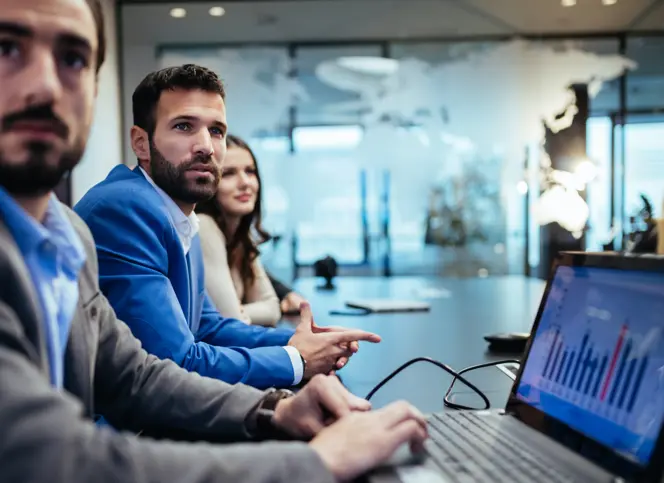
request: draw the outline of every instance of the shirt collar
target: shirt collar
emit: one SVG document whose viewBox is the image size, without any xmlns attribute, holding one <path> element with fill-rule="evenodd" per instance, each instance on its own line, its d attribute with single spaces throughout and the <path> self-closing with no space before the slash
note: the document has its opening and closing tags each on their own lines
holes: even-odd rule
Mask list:
<svg viewBox="0 0 664 483">
<path fill-rule="evenodd" d="M 161 197 L 165 204 L 172 223 L 184 248 L 185 253 L 188 253 L 192 241 L 199 231 L 199 221 L 196 213 L 192 211 L 190 215 L 186 216 L 169 195 L 159 187 L 143 168 L 139 166 L 139 169 L 151 185 Z"/>
<path fill-rule="evenodd" d="M 85 252 L 82 243 L 61 206 L 56 196 L 52 194 L 49 200 L 43 222 L 40 223 L 27 213 L 4 189 L 0 186 L 0 215 L 4 220 L 20 250 L 24 256 L 30 254 L 46 241 L 52 243 L 63 256 L 62 260 L 64 265 L 73 273 L 77 273 L 85 261 Z"/>
</svg>

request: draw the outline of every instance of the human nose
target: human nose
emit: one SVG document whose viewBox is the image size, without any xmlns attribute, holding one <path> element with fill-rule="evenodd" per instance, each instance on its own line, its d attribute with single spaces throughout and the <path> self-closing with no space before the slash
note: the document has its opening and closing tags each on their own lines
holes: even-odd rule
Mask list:
<svg viewBox="0 0 664 483">
<path fill-rule="evenodd" d="M 239 172 L 239 177 L 238 179 L 240 187 L 244 188 L 244 187 L 248 186 L 249 182 L 249 175 L 243 170 Z"/>
<path fill-rule="evenodd" d="M 21 88 L 25 103 L 29 106 L 54 104 L 62 95 L 63 86 L 59 74 L 56 60 L 51 52 L 46 49 L 36 49 L 32 53 L 25 68 L 23 69 L 20 81 Z"/>
<path fill-rule="evenodd" d="M 196 140 L 196 144 L 194 146 L 194 151 L 196 155 L 205 156 L 212 156 L 214 153 L 214 149 L 210 133 L 206 130 L 201 130 Z"/>
</svg>

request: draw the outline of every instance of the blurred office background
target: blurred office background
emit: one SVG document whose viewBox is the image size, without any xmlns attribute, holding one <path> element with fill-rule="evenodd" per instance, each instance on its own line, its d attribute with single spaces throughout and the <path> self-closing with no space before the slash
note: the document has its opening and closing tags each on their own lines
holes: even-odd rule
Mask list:
<svg viewBox="0 0 664 483">
<path fill-rule="evenodd" d="M 256 152 L 263 181 L 265 224 L 275 239 L 263 246 L 264 263 L 276 274 L 288 279 L 306 274 L 314 261 L 329 254 L 339 262 L 341 275 L 433 275 L 463 277 L 514 275 L 545 276 L 552 255 L 557 249 L 622 250 L 632 231 L 641 229 L 644 197 L 652 203 L 655 216 L 664 216 L 664 0 L 231 0 L 223 2 L 124 1 L 107 3 L 111 51 L 102 78 L 93 136 L 84 160 L 63 192 L 74 202 L 117 163 L 135 164 L 128 141 L 132 91 L 148 71 L 191 61 L 216 70 L 226 82 L 229 130 L 248 139 Z"/>
</svg>

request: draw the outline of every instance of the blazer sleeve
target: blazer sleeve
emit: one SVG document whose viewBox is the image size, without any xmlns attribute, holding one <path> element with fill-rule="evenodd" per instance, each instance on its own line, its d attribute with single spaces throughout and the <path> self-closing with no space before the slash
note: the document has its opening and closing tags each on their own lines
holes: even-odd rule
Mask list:
<svg viewBox="0 0 664 483">
<path fill-rule="evenodd" d="M 281 318 L 280 302 L 273 288 L 260 260 L 258 256 L 254 262 L 255 279 L 253 284 L 249 285 L 246 290 L 243 302 L 243 308 L 245 312 L 250 318 L 253 324 L 264 326 L 275 326 Z"/>
<path fill-rule="evenodd" d="M 222 446 L 155 441 L 99 427 L 84 417 L 81 403 L 65 392 L 55 391 L 33 361 L 37 349 L 29 342 L 15 313 L 0 300 L 0 425 L 3 435 L 0 445 L 0 465 L 3 481 L 66 483 L 77 481 L 151 483 L 165 482 L 208 483 L 238 481 L 253 483 L 306 483 L 314 481 L 328 483 L 335 481 L 318 456 L 304 443 L 227 444 Z M 169 361 L 160 361 L 141 350 L 127 329 L 115 319 L 109 307 L 101 316 L 101 341 L 97 358 L 97 389 L 105 387 L 103 400 L 119 405 L 117 411 L 133 414 L 153 423 L 193 424 L 202 431 L 227 433 L 232 437 L 244 437 L 242 424 L 261 397 L 261 393 L 242 386 L 232 388 L 218 381 L 208 380 L 182 370 Z"/>
<path fill-rule="evenodd" d="M 175 236 L 168 233 L 170 223 L 165 226 L 150 207 L 133 196 L 133 202 L 120 207 L 107 198 L 80 214 L 92 232 L 97 246 L 97 255 L 100 271 L 100 287 L 120 319 L 128 325 L 147 351 L 161 358 L 171 359 L 185 369 L 230 383 L 240 382 L 261 388 L 291 386 L 294 380 L 294 371 L 290 356 L 280 345 L 284 345 L 285 334 L 264 334 L 268 329 L 253 327 L 232 319 L 225 319 L 215 312 L 214 329 L 222 333 L 210 338 L 209 315 L 201 320 L 200 332 L 192 333 L 167 274 L 168 255 L 164 240 Z M 268 344 L 275 341 L 279 344 Z"/>
<path fill-rule="evenodd" d="M 214 305 L 222 316 L 238 319 L 248 323 L 252 322 L 251 318 L 243 311 L 231 274 L 227 258 L 226 239 L 212 217 L 202 214 L 199 217 L 199 235 L 204 262 L 205 274 L 205 286 L 209 296 Z"/>
</svg>

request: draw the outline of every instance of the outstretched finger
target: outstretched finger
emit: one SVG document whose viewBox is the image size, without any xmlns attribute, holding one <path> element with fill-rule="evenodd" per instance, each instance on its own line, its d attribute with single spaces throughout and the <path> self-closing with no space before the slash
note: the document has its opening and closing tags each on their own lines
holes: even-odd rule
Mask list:
<svg viewBox="0 0 664 483">
<path fill-rule="evenodd" d="M 342 332 L 347 331 L 350 329 L 344 327 L 336 326 L 319 326 L 315 324 L 313 325 L 314 332 L 324 333 L 331 332 Z"/>
<path fill-rule="evenodd" d="M 381 337 L 376 334 L 360 330 L 353 329 L 342 332 L 334 332 L 323 335 L 329 339 L 330 343 L 335 344 L 350 343 L 356 341 L 365 341 L 374 343 L 378 343 L 381 341 Z"/>
</svg>

